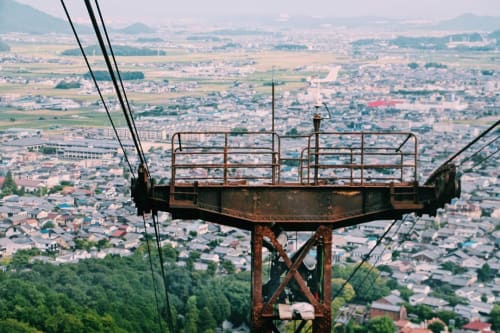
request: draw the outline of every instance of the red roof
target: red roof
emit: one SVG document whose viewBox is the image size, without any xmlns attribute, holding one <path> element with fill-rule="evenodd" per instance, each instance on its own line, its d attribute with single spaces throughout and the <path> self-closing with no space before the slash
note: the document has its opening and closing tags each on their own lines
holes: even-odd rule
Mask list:
<svg viewBox="0 0 500 333">
<path fill-rule="evenodd" d="M 123 237 L 128 233 L 124 230 L 116 229 L 118 230 L 116 230 L 112 233 L 111 237 L 119 238 Z"/>
<path fill-rule="evenodd" d="M 465 329 L 477 331 L 482 331 L 482 330 L 491 328 L 491 325 L 492 324 L 479 321 L 473 321 L 462 327 Z"/>
<path fill-rule="evenodd" d="M 392 107 L 396 105 L 397 104 L 402 103 L 399 101 L 390 101 L 376 100 L 378 101 L 373 101 L 368 103 L 368 107 L 374 108 L 375 107 L 390 106 Z"/>
</svg>

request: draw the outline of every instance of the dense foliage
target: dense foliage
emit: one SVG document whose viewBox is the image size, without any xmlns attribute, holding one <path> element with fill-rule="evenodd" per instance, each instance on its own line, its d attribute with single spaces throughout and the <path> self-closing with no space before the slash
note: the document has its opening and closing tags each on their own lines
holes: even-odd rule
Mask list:
<svg viewBox="0 0 500 333">
<path fill-rule="evenodd" d="M 349 282 L 355 292 L 355 296 L 352 301 L 356 303 L 366 304 L 370 303 L 382 297 L 387 296 L 390 292 L 385 279 L 380 277 L 379 271 L 367 263 L 364 263 Z M 334 267 L 332 277 L 347 280 L 355 268 L 359 264 L 352 264 L 345 267 L 337 266 Z"/>
<path fill-rule="evenodd" d="M 495 304 L 491 312 L 490 313 L 490 317 L 489 321 L 492 325 L 492 330 L 496 332 L 500 330 L 500 304 Z"/>
<path fill-rule="evenodd" d="M 115 56 L 149 56 L 166 55 L 166 52 L 161 50 L 156 50 L 145 48 L 140 48 L 128 46 L 121 45 L 113 46 L 113 51 Z M 83 49 L 87 55 L 102 55 L 102 51 L 98 45 L 91 45 Z M 62 52 L 62 55 L 71 56 L 80 56 L 81 52 L 79 48 L 69 49 Z"/>
<path fill-rule="evenodd" d="M 433 318 L 438 318 L 445 323 L 450 323 L 450 320 L 454 320 L 455 324 L 455 327 L 461 327 L 466 324 L 468 321 L 454 312 L 443 310 L 434 311 L 430 306 L 422 304 L 415 305 L 413 306 L 406 302 L 405 306 L 407 310 L 408 315 L 415 315 L 415 322 L 421 322 L 425 320 L 429 320 Z"/>
<path fill-rule="evenodd" d="M 0 326 L 9 327 L 9 332 L 161 332 L 165 332 L 167 326 L 165 320 L 161 319 L 161 328 L 155 300 L 154 289 L 147 253 L 139 250 L 132 256 L 125 258 L 115 257 L 85 260 L 77 264 L 54 266 L 56 265 L 38 263 L 28 264 L 27 253 L 19 252 L 22 260 L 16 255 L 10 264 L 10 268 L 16 268 L 16 272 L 0 272 Z M 164 253 L 167 258 L 167 279 L 175 326 L 187 332 L 197 332 L 214 331 L 226 318 L 237 324 L 249 321 L 249 313 L 250 277 L 248 273 L 243 273 L 221 277 L 214 277 L 214 269 L 204 272 L 190 271 L 175 264 L 175 250 L 166 248 Z M 155 272 L 160 311 L 164 319 L 166 310 L 159 272 Z M 156 256 L 154 266 L 159 270 Z"/>
<path fill-rule="evenodd" d="M 61 81 L 55 86 L 55 89 L 74 89 L 82 87 L 80 86 L 82 85 L 78 82 L 74 81 L 71 82 Z"/>
<path fill-rule="evenodd" d="M 22 196 L 23 194 L 24 196 L 24 188 L 18 188 L 13 178 L 11 171 L 9 170 L 6 175 L 4 179 L 3 183 L 0 189 L 0 198 L 13 194 Z"/>
<path fill-rule="evenodd" d="M 121 75 L 122 80 L 140 80 L 144 79 L 144 73 L 139 71 L 135 71 L 127 72 L 123 71 L 125 72 L 120 72 L 120 77 Z M 96 80 L 99 81 L 111 81 L 111 77 L 108 71 L 93 71 Z M 89 71 L 82 76 L 87 80 L 91 80 L 91 75 Z"/>
<path fill-rule="evenodd" d="M 372 319 L 368 322 L 367 329 L 368 327 L 368 332 L 373 333 L 393 333 L 397 330 L 391 318 L 384 316 L 380 316 L 382 317 L 376 317 Z"/>
<path fill-rule="evenodd" d="M 275 46 L 274 47 L 275 50 L 292 51 L 301 51 L 306 50 L 309 48 L 305 45 L 297 44 L 279 44 Z"/>
</svg>

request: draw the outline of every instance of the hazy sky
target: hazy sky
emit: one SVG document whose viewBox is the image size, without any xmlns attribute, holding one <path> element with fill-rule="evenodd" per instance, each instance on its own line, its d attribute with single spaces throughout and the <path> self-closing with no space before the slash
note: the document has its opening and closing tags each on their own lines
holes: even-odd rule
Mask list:
<svg viewBox="0 0 500 333">
<path fill-rule="evenodd" d="M 109 20 L 117 22 L 133 22 L 140 21 L 152 24 L 161 23 L 162 19 L 179 18 L 214 17 L 221 17 L 264 14 L 275 15 L 283 14 L 296 15 L 301 14 L 318 16 L 339 17 L 374 16 L 393 18 L 426 19 L 440 19 L 454 17 L 467 12 L 484 15 L 500 16 L 500 0 L 341 0 L 306 0 L 302 1 L 292 0 L 152 0 L 100 0 L 99 3 L 105 16 Z M 63 17 L 63 14 L 59 0 L 17 0 L 59 17 Z M 65 0 L 66 4 L 75 17 L 86 17 L 82 0 Z"/>
</svg>

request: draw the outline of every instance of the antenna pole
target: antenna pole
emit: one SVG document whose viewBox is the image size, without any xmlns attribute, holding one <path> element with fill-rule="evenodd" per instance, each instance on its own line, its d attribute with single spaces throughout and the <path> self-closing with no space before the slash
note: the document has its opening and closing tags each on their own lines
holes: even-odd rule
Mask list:
<svg viewBox="0 0 500 333">
<path fill-rule="evenodd" d="M 276 165 L 275 144 L 275 94 L 274 73 L 274 67 L 273 65 L 272 72 L 272 135 L 272 183 L 275 184 L 276 180 Z"/>
</svg>

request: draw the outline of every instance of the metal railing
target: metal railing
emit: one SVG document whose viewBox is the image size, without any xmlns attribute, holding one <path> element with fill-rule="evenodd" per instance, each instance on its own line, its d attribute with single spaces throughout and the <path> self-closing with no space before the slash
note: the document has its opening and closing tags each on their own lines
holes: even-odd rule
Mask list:
<svg viewBox="0 0 500 333">
<path fill-rule="evenodd" d="M 417 138 L 412 133 L 396 132 L 323 132 L 309 136 L 308 146 L 303 149 L 300 160 L 303 161 L 300 172 L 301 184 L 312 183 L 317 184 L 321 183 L 334 184 L 353 184 L 403 182 L 413 182 L 417 180 Z"/>
<path fill-rule="evenodd" d="M 197 181 L 202 182 L 211 182 L 223 184 L 255 182 L 277 184 L 277 172 L 279 156 L 279 149 L 273 149 L 273 145 L 279 142 L 279 137 L 275 134 L 268 132 L 246 132 L 242 133 L 222 132 L 183 132 L 172 135 L 172 183 Z"/>
<path fill-rule="evenodd" d="M 271 132 L 183 132 L 174 134 L 171 139 L 172 149 L 172 184 L 197 182 L 219 184 L 259 184 L 270 185 L 294 182 L 302 184 L 345 184 L 392 183 L 415 182 L 417 178 L 417 139 L 412 133 L 362 132 L 323 132 L 302 136 L 281 136 Z M 291 149 L 295 154 L 288 154 Z"/>
</svg>

